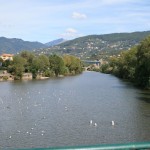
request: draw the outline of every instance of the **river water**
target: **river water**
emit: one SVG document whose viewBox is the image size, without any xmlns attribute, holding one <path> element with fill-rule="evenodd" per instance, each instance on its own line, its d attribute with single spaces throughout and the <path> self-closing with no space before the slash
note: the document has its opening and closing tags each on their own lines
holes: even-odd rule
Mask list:
<svg viewBox="0 0 150 150">
<path fill-rule="evenodd" d="M 58 78 L 45 80 L 21 81 L 5 82 L 0 82 L 0 148 L 19 148 L 44 147 L 67 146 L 91 145 L 104 144 L 137 142 L 150 141 L 150 92 L 138 89 L 132 86 L 130 83 L 122 81 L 114 76 L 93 72 L 85 72 L 80 75 L 62 78 Z M 115 124 L 113 127 L 111 123 L 112 119 Z M 93 126 L 96 122 L 97 126 Z M 90 125 L 90 119 L 92 122 Z"/>
</svg>

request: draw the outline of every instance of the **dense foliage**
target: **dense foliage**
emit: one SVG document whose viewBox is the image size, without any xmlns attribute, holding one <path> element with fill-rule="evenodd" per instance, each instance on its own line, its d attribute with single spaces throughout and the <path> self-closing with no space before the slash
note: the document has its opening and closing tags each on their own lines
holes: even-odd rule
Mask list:
<svg viewBox="0 0 150 150">
<path fill-rule="evenodd" d="M 2 69 L 7 69 L 7 71 L 15 76 L 15 79 L 21 79 L 24 72 L 25 73 L 32 73 L 33 77 L 34 78 L 35 78 L 39 75 L 43 76 L 44 77 L 56 76 L 63 75 L 70 75 L 77 74 L 82 72 L 82 65 L 81 61 L 77 57 L 68 55 L 63 56 L 63 57 L 56 55 L 52 55 L 48 56 L 44 55 L 35 55 L 32 53 L 28 51 L 22 51 L 19 55 L 15 55 L 13 59 L 13 61 L 6 61 L 2 62 L 1 70 Z"/>
<path fill-rule="evenodd" d="M 139 85 L 148 87 L 149 86 L 150 88 L 150 37 L 147 38 L 141 42 L 141 43 L 137 48 L 137 55 L 136 53 L 137 60 L 137 64 L 135 72 L 135 75 L 136 81 L 138 84 Z"/>
<path fill-rule="evenodd" d="M 137 85 L 141 87 L 148 88 L 150 87 L 150 37 L 148 37 L 142 41 L 138 46 L 134 47 L 127 51 L 122 52 L 119 57 L 117 56 L 113 56 L 110 60 L 109 64 L 102 65 L 101 70 L 101 72 L 107 73 L 111 73 L 121 78 L 126 79 L 127 79 L 134 82 Z"/>
<path fill-rule="evenodd" d="M 82 66 L 81 68 L 82 64 L 79 58 L 69 55 L 64 55 L 63 59 L 64 59 L 65 66 L 69 69 L 69 72 L 73 74 L 77 74 L 82 72 Z"/>
</svg>

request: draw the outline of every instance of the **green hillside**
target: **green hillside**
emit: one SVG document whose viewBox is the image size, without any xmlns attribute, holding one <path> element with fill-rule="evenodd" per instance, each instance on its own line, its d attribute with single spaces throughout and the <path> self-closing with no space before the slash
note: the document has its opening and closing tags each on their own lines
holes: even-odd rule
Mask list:
<svg viewBox="0 0 150 150">
<path fill-rule="evenodd" d="M 23 50 L 31 50 L 39 48 L 42 48 L 47 47 L 45 45 L 39 42 L 34 42 L 24 41 L 20 39 L 15 38 L 11 38 L 10 40 L 10 38 L 0 37 L 0 54 L 3 53 L 12 53 L 14 54 Z"/>
<path fill-rule="evenodd" d="M 143 32 L 123 33 L 116 33 L 100 35 L 91 35 L 78 38 L 63 43 L 53 47 L 47 48 L 41 50 L 37 50 L 36 53 L 52 54 L 54 53 L 62 55 L 63 54 L 68 54 L 75 55 L 81 58 L 82 59 L 98 59 L 102 58 L 106 59 L 111 55 L 117 54 L 121 52 L 120 51 L 126 50 L 138 44 L 141 40 L 150 35 L 150 31 L 143 31 Z"/>
</svg>

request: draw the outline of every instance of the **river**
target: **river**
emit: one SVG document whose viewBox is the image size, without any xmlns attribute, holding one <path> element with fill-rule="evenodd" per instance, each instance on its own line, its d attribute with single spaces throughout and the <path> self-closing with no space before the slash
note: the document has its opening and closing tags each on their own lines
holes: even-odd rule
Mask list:
<svg viewBox="0 0 150 150">
<path fill-rule="evenodd" d="M 150 141 L 150 92 L 138 89 L 133 86 L 129 83 L 121 80 L 111 75 L 108 75 L 95 72 L 83 72 L 81 75 L 43 80 L 22 81 L 0 82 L 0 148 L 20 148 L 45 147 L 66 146 L 89 145 L 120 143 L 138 142 Z M 113 127 L 111 121 L 114 121 L 115 125 Z M 92 124 L 90 124 L 90 120 L 92 120 Z M 93 125 L 96 123 L 97 126 Z"/>
</svg>

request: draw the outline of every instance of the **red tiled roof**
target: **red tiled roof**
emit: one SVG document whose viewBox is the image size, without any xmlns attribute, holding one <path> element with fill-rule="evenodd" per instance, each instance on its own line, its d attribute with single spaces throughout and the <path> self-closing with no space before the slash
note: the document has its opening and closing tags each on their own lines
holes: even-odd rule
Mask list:
<svg viewBox="0 0 150 150">
<path fill-rule="evenodd" d="M 12 54 L 4 54 L 0 55 L 0 56 L 5 57 L 11 57 L 15 55 Z"/>
</svg>

